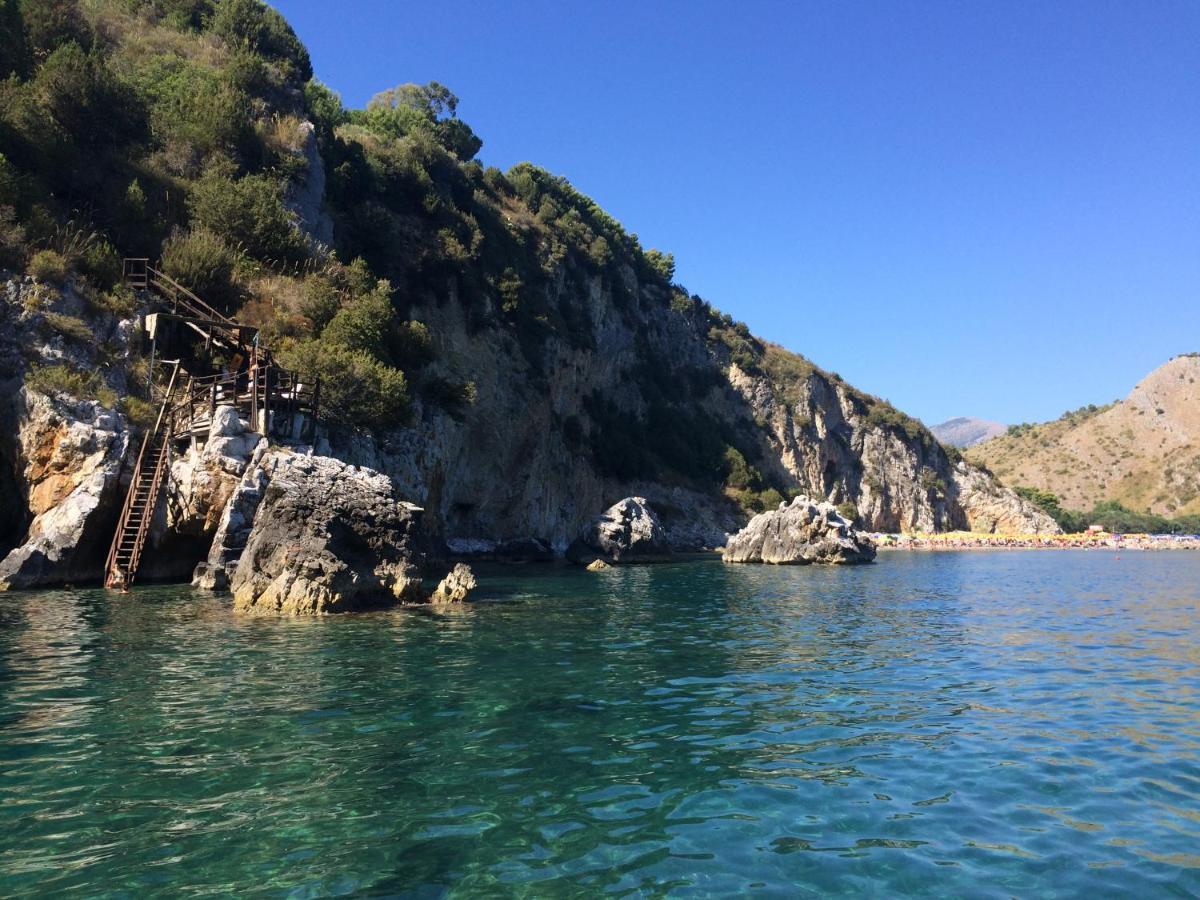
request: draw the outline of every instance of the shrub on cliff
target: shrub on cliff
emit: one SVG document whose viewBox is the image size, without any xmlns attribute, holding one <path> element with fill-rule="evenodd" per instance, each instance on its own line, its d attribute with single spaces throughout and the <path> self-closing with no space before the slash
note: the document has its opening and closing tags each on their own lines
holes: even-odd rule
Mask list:
<svg viewBox="0 0 1200 900">
<path fill-rule="evenodd" d="M 66 259 L 56 251 L 48 249 L 35 252 L 29 261 L 28 268 L 29 273 L 39 280 L 58 284 L 63 282 L 67 277 L 69 269 Z"/>
<path fill-rule="evenodd" d="M 218 309 L 229 311 L 237 298 L 238 292 L 232 281 L 237 255 L 231 246 L 217 234 L 205 228 L 198 228 L 187 231 L 175 231 L 164 244 L 160 264 L 165 273 Z"/>
<path fill-rule="evenodd" d="M 283 64 L 288 75 L 301 82 L 306 82 L 313 76 L 309 53 L 282 15 L 259 0 L 219 0 L 209 26 L 210 31 L 223 39 L 229 46 L 246 50 L 252 53 Z"/>
<path fill-rule="evenodd" d="M 241 244 L 249 255 L 261 260 L 298 261 L 308 254 L 306 243 L 282 202 L 282 186 L 271 177 L 264 175 L 232 176 L 233 168 L 227 164 L 217 163 L 210 166 L 195 185 L 188 199 L 188 207 L 196 224 L 236 244 Z"/>
<path fill-rule="evenodd" d="M 74 399 L 98 400 L 104 407 L 113 408 L 117 405 L 117 395 L 96 372 L 82 372 L 65 364 L 31 366 L 25 375 L 24 383 L 27 388 L 49 396 L 65 395 Z"/>
<path fill-rule="evenodd" d="M 388 428 L 408 424 L 411 414 L 411 401 L 404 373 L 381 362 L 365 351 L 352 349 L 330 342 L 311 340 L 286 344 L 278 356 L 283 366 L 320 379 L 320 416 L 327 422 L 372 428 Z"/>
</svg>

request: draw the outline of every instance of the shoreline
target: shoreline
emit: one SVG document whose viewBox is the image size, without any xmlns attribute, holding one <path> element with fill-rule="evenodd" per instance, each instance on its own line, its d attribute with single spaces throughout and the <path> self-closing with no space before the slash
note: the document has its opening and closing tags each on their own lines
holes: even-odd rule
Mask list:
<svg viewBox="0 0 1200 900">
<path fill-rule="evenodd" d="M 957 532 L 938 534 L 907 534 L 867 533 L 880 551 L 910 550 L 933 551 L 950 551 L 992 549 L 1075 550 L 1125 550 L 1148 551 L 1179 550 L 1200 550 L 1200 536 L 1192 535 L 1107 534 L 989 534 Z"/>
</svg>

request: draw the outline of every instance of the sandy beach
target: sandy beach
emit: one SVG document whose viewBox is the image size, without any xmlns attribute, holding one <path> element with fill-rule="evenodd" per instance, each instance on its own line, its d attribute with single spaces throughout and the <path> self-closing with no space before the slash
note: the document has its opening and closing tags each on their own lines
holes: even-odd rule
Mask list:
<svg viewBox="0 0 1200 900">
<path fill-rule="evenodd" d="M 1070 549 L 1103 550 L 1200 550 L 1200 535 L 1168 535 L 1091 533 L 1071 534 L 985 534 L 965 532 L 949 532 L 940 534 L 897 534 L 877 533 L 871 535 L 880 550 L 940 550 L 944 551 L 978 549 Z"/>
</svg>

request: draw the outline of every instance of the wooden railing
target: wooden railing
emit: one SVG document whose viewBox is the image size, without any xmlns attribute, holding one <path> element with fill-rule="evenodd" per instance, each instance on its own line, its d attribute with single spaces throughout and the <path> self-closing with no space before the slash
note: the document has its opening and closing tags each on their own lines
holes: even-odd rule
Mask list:
<svg viewBox="0 0 1200 900">
<path fill-rule="evenodd" d="M 219 343 L 234 347 L 244 347 L 254 342 L 258 331 L 256 327 L 239 323 L 214 308 L 193 292 L 160 270 L 150 265 L 147 258 L 125 258 L 123 265 L 124 280 L 136 290 L 149 290 L 158 295 L 167 311 L 188 320 L 189 324 L 209 340 L 216 336 Z M 257 351 L 265 358 L 269 358 L 269 352 L 262 348 Z"/>
</svg>

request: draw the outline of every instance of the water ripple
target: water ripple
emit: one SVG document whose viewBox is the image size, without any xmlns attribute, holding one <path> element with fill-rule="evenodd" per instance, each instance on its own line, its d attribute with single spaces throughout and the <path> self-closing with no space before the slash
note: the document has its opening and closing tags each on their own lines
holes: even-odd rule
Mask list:
<svg viewBox="0 0 1200 900">
<path fill-rule="evenodd" d="M 1108 559 L 1095 553 L 891 554 L 876 566 L 840 571 L 680 564 L 588 574 L 550 567 L 489 571 L 486 601 L 448 616 L 394 612 L 319 621 L 239 620 L 225 603 L 178 588 L 145 588 L 128 597 L 66 591 L 9 595 L 0 606 L 0 895 L 220 895 L 251 892 L 270 896 L 729 895 L 831 896 L 1198 895 L 1200 880 L 1200 556 L 1182 553 Z"/>
</svg>

